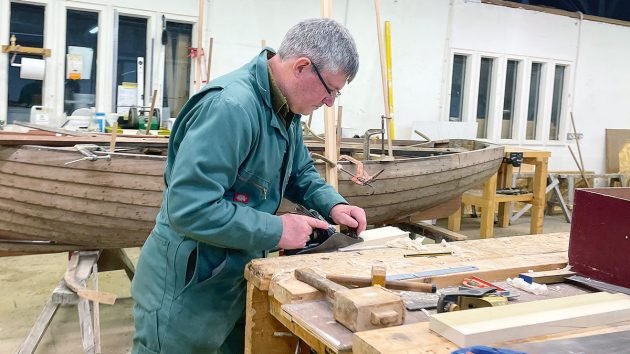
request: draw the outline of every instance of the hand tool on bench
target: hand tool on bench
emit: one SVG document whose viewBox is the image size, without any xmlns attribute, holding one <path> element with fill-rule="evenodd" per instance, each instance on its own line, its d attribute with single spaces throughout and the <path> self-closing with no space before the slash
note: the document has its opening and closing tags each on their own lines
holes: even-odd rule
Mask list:
<svg viewBox="0 0 630 354">
<path fill-rule="evenodd" d="M 498 306 L 507 305 L 508 301 L 506 297 L 497 295 L 495 288 L 486 287 L 488 288 L 461 288 L 456 291 L 442 294 L 438 300 L 437 309 L 438 313 L 472 309 L 477 308 Z"/>
<path fill-rule="evenodd" d="M 284 250 L 283 255 L 292 255 L 318 253 L 332 252 L 336 251 L 340 248 L 346 247 L 356 243 L 363 242 L 363 239 L 352 233 L 348 235 L 343 233 L 337 232 L 334 226 L 330 225 L 327 229 L 314 229 L 310 239 L 302 249 L 288 250 Z M 307 209 L 303 206 L 298 204 L 296 206 L 296 213 L 321 220 L 328 222 L 316 211 Z"/>
<path fill-rule="evenodd" d="M 437 289 L 435 284 L 410 281 L 390 280 L 386 280 L 384 284 L 384 288 L 395 290 L 413 291 L 418 292 L 435 293 Z M 369 286 L 373 284 L 373 279 L 369 277 L 343 275 L 327 274 L 326 278 L 334 282 L 345 286 L 364 287 Z"/>
<path fill-rule="evenodd" d="M 353 289 L 349 289 L 330 280 L 320 275 L 310 268 L 295 269 L 295 277 L 299 280 L 308 284 L 323 292 L 331 301 L 333 305 L 333 313 L 335 320 L 354 332 L 399 325 L 403 324 L 405 316 L 405 308 L 402 298 L 398 295 L 381 287 L 375 286 Z"/>
<path fill-rule="evenodd" d="M 496 290 L 496 295 L 503 296 L 509 298 L 514 298 L 520 295 L 518 292 L 512 292 L 480 278 L 473 276 L 472 277 L 464 278 L 460 290 L 469 288 L 476 289 L 482 289 L 491 288 Z"/>
</svg>

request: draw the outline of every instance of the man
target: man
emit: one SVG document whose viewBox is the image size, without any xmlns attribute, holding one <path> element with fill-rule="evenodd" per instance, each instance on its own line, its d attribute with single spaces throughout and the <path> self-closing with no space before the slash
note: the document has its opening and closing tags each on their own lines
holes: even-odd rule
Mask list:
<svg viewBox="0 0 630 354">
<path fill-rule="evenodd" d="M 243 277 L 245 265 L 252 259 L 262 257 L 265 251 L 276 248 L 295 249 L 304 247 L 313 228 L 327 228 L 327 222 L 295 214 L 274 215 L 283 197 L 318 211 L 332 222 L 354 228 L 360 233 L 366 226 L 365 211 L 350 205 L 318 175 L 303 141 L 299 115 L 307 115 L 324 104 L 331 106 L 345 84 L 354 78 L 358 69 L 358 56 L 354 42 L 348 31 L 334 20 L 314 19 L 301 22 L 288 31 L 277 54 L 267 48 L 245 66 L 213 81 L 189 100 L 178 117 L 171 134 L 164 178 L 165 186 L 162 205 L 153 231 L 143 247 L 132 286 L 136 332 L 133 341 L 133 353 L 243 353 L 244 343 L 245 281 Z"/>
</svg>

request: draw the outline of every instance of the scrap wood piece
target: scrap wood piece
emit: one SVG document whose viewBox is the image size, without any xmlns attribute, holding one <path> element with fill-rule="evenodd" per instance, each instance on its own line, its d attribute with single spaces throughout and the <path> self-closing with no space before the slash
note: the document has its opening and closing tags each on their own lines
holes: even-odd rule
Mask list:
<svg viewBox="0 0 630 354">
<path fill-rule="evenodd" d="M 409 239 L 409 232 L 404 231 L 399 228 L 391 226 L 384 227 L 363 231 L 359 236 L 365 241 L 339 249 L 339 251 L 353 251 L 377 248 L 387 247 L 386 244 L 390 241 L 397 239 Z"/>
<path fill-rule="evenodd" d="M 432 225 L 428 223 L 424 222 L 416 222 L 414 223 L 406 223 L 394 224 L 398 227 L 403 230 L 409 231 L 414 233 L 434 239 L 436 242 L 440 242 L 442 239 L 446 239 L 448 241 L 463 241 L 467 239 L 467 236 L 441 227 L 436 225 Z"/>
<path fill-rule="evenodd" d="M 66 135 L 78 137 L 83 136 L 87 136 L 88 134 L 80 132 L 71 131 L 67 129 L 59 128 L 55 128 L 33 123 L 24 122 L 20 122 L 16 121 L 14 124 L 25 127 L 42 131 Z"/>
<path fill-rule="evenodd" d="M 630 296 L 623 294 L 612 294 L 602 292 L 543 300 L 496 307 L 480 308 L 475 310 L 450 312 L 431 315 L 428 328 L 460 346 L 466 346 L 493 343 L 561 332 L 571 329 L 611 324 L 630 316 Z"/>
<path fill-rule="evenodd" d="M 68 263 L 68 267 L 64 275 L 64 279 L 68 287 L 79 295 L 79 296 L 88 300 L 106 304 L 113 305 L 117 296 L 110 293 L 88 289 L 84 286 L 92 271 L 93 265 L 97 262 L 99 255 L 99 251 L 79 251 L 77 252 L 73 252 Z"/>
<path fill-rule="evenodd" d="M 519 274 L 519 278 L 521 278 L 528 283 L 532 283 L 533 282 L 541 284 L 548 284 L 559 283 L 564 282 L 567 277 L 577 274 L 576 273 L 567 269 L 559 269 L 557 270 L 542 271 L 536 272 L 531 272 L 523 273 Z"/>
</svg>

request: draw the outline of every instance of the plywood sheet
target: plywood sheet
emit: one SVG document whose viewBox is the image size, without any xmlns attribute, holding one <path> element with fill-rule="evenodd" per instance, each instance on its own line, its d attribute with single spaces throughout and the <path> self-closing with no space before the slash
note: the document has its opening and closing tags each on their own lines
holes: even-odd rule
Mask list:
<svg viewBox="0 0 630 354">
<path fill-rule="evenodd" d="M 606 173 L 617 173 L 620 171 L 619 164 L 619 152 L 625 144 L 630 143 L 630 129 L 606 129 Z"/>
<path fill-rule="evenodd" d="M 560 332 L 575 328 L 589 327 L 608 324 L 630 319 L 630 296 L 622 294 L 594 293 L 569 297 L 536 301 L 526 303 L 504 306 L 437 314 L 431 316 L 429 328 L 456 344 L 460 346 L 487 344 L 536 336 Z"/>
</svg>

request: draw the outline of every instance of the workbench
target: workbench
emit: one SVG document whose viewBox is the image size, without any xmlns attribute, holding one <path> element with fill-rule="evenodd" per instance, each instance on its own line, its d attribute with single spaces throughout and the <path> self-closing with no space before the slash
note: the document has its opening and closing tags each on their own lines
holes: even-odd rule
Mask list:
<svg viewBox="0 0 630 354">
<path fill-rule="evenodd" d="M 510 218 L 510 203 L 515 202 L 532 203 L 530 226 L 530 234 L 539 234 L 543 232 L 544 210 L 545 205 L 548 168 L 548 160 L 551 155 L 549 151 L 536 150 L 510 146 L 505 146 L 505 157 L 509 158 L 511 153 L 523 153 L 523 159 L 522 164 L 534 165 L 533 190 L 529 193 L 515 195 L 497 194 L 497 188 L 508 188 L 512 187 L 514 167 L 508 163 L 502 163 L 498 172 L 485 182 L 481 190 L 472 190 L 463 194 L 461 203 L 481 207 L 481 217 L 480 234 L 481 238 L 493 237 L 493 231 L 495 207 L 498 203 L 498 227 L 508 227 Z M 448 229 L 452 231 L 459 231 L 461 223 L 461 209 L 449 217 Z"/>
<path fill-rule="evenodd" d="M 244 271 L 247 283 L 246 334 L 246 353 L 295 353 L 298 339 L 320 353 L 448 353 L 457 348 L 454 344 L 428 330 L 427 317 L 421 311 L 408 312 L 404 325 L 395 327 L 352 333 L 333 320 L 331 305 L 320 292 L 294 278 L 293 270 L 297 268 L 310 267 L 328 274 L 337 274 L 369 276 L 373 265 L 385 266 L 389 275 L 402 274 L 467 266 L 478 267 L 476 271 L 427 277 L 414 280 L 433 283 L 440 288 L 459 285 L 464 278 L 474 275 L 490 281 L 504 280 L 530 270 L 537 271 L 560 269 L 567 265 L 568 233 L 547 234 L 464 241 L 450 243 L 447 249 L 453 251 L 452 255 L 433 257 L 421 257 L 405 258 L 403 254 L 414 253 L 419 251 L 388 248 L 382 249 L 259 259 L 252 261 Z M 586 291 L 563 283 L 563 287 L 544 298 L 566 296 Z M 445 251 L 445 246 L 438 244 L 427 245 L 427 252 Z M 630 329 L 630 323 L 624 323 L 614 330 Z M 574 336 L 583 334 L 587 329 L 571 332 Z M 612 329 L 598 329 L 605 332 Z"/>
</svg>

